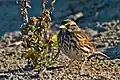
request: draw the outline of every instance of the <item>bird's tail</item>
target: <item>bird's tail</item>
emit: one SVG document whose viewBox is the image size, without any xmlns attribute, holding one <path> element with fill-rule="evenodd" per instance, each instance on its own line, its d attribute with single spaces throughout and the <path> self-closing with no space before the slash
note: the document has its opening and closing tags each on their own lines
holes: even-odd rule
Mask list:
<svg viewBox="0 0 120 80">
<path fill-rule="evenodd" d="M 110 59 L 110 57 L 109 57 L 105 54 L 98 50 L 94 51 L 94 53 L 88 57 L 92 57 L 96 55 L 101 56 L 108 59 L 109 61 Z"/>
<path fill-rule="evenodd" d="M 105 54 L 99 51 L 100 52 L 96 55 L 100 55 L 108 59 L 110 59 L 110 57 L 109 57 Z"/>
</svg>

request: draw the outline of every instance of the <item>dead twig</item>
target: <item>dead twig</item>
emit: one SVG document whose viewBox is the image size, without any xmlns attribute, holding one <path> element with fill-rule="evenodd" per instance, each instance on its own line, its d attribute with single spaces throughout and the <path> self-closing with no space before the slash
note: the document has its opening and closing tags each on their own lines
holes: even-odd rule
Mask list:
<svg viewBox="0 0 120 80">
<path fill-rule="evenodd" d="M 29 6 L 30 0 L 20 0 L 20 8 L 21 6 L 20 10 L 21 8 L 21 13 L 22 17 L 27 24 L 28 21 L 28 8 L 31 8 L 30 4 Z"/>
</svg>

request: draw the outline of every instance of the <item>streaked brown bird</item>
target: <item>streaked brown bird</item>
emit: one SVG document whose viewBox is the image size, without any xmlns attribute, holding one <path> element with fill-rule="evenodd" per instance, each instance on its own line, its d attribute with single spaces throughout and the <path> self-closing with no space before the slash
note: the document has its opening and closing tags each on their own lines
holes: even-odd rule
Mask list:
<svg viewBox="0 0 120 80">
<path fill-rule="evenodd" d="M 89 57 L 95 55 L 100 55 L 108 59 L 109 59 L 109 57 L 101 52 L 95 48 L 91 41 L 85 33 L 74 21 L 70 20 L 65 20 L 61 23 L 63 24 L 58 28 L 60 28 L 60 32 L 58 34 L 58 42 L 59 50 L 67 56 L 72 59 L 79 60 L 84 60 Z"/>
</svg>

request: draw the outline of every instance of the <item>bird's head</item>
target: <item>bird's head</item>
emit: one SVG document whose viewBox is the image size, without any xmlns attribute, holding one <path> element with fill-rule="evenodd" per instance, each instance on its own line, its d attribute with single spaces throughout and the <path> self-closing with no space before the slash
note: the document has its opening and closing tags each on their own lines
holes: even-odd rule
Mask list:
<svg viewBox="0 0 120 80">
<path fill-rule="evenodd" d="M 71 32 L 79 28 L 76 23 L 72 20 L 67 19 L 67 20 L 62 21 L 62 24 L 61 22 L 62 25 L 58 28 L 62 29 L 65 29 L 70 32 Z"/>
</svg>

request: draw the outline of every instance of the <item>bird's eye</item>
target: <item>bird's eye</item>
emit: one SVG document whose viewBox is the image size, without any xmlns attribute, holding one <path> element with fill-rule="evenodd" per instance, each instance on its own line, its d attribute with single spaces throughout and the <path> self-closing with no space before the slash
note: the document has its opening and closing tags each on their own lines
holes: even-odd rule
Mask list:
<svg viewBox="0 0 120 80">
<path fill-rule="evenodd" d="M 70 28 L 70 24 L 67 24 L 66 26 L 69 30 Z"/>
</svg>

